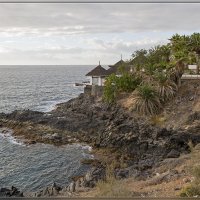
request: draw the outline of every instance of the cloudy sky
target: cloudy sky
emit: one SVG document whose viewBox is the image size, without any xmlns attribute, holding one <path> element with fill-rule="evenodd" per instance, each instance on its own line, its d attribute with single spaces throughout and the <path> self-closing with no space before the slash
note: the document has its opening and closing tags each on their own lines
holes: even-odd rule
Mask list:
<svg viewBox="0 0 200 200">
<path fill-rule="evenodd" d="M 166 43 L 168 38 L 175 33 L 188 34 L 200 31 L 200 4 L 124 4 L 120 3 L 110 4 L 48 4 L 36 3 L 34 4 L 0 4 L 0 65 L 8 64 L 33 64 L 31 65 L 40 64 L 97 64 L 100 59 L 102 64 L 111 64 L 119 60 L 122 53 L 124 59 L 129 59 L 133 51 L 137 49 L 150 47 L 159 44 Z"/>
</svg>

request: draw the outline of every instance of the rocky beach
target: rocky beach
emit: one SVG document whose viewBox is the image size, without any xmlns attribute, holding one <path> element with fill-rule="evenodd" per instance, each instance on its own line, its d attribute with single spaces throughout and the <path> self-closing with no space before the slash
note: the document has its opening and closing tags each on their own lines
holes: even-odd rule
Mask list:
<svg viewBox="0 0 200 200">
<path fill-rule="evenodd" d="M 98 181 L 104 179 L 105 175 L 105 163 L 111 160 L 117 161 L 119 165 L 115 169 L 114 173 L 118 179 L 131 178 L 144 181 L 154 177 L 158 168 L 168 161 L 175 163 L 179 160 L 180 156 L 189 154 L 191 150 L 189 143 L 192 143 L 195 147 L 200 141 L 199 123 L 200 118 L 200 114 L 198 110 L 200 95 L 199 91 L 200 85 L 198 81 L 194 81 L 189 84 L 186 82 L 182 84 L 180 91 L 173 101 L 174 102 L 166 106 L 162 114 L 166 119 L 162 125 L 154 123 L 149 118 L 141 116 L 126 108 L 119 100 L 117 104 L 113 105 L 109 105 L 103 102 L 102 99 L 83 94 L 76 98 L 72 99 L 65 103 L 58 104 L 54 110 L 46 113 L 28 110 L 16 111 L 9 114 L 0 113 L 0 126 L 12 129 L 15 137 L 22 137 L 25 142 L 30 145 L 37 143 L 44 143 L 58 145 L 63 145 L 75 143 L 85 143 L 92 146 L 95 159 L 86 161 L 84 162 L 91 165 L 91 170 L 85 176 L 79 177 L 74 177 L 68 186 L 61 188 L 55 184 L 51 187 L 49 187 L 30 195 L 35 196 L 65 196 L 74 195 L 79 192 L 87 191 L 95 186 Z M 183 176 L 185 170 L 179 171 L 174 171 L 173 168 L 164 173 L 166 179 Z M 13 189 L 10 190 L 2 188 L 0 191 L 1 195 L 14 196 L 23 195 L 19 192 L 13 192 Z M 119 163 L 123 160 L 127 167 L 121 167 Z M 180 121 L 182 114 L 185 117 Z"/>
</svg>

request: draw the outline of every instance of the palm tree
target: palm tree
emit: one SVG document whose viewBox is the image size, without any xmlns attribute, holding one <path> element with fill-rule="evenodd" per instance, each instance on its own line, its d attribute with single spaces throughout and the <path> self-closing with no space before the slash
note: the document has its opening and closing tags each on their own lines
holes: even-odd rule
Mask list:
<svg viewBox="0 0 200 200">
<path fill-rule="evenodd" d="M 200 62 L 200 33 L 193 33 L 190 37 L 190 39 L 188 43 L 188 45 L 191 51 L 194 51 L 196 53 L 197 67 L 197 74 L 199 74 Z"/>
<path fill-rule="evenodd" d="M 184 72 L 186 64 L 188 59 L 187 57 L 184 57 L 180 59 L 176 61 L 176 59 L 174 63 L 170 63 L 172 64 L 172 68 L 170 69 L 169 70 L 169 78 L 179 87 L 181 84 L 181 78 Z"/>
</svg>

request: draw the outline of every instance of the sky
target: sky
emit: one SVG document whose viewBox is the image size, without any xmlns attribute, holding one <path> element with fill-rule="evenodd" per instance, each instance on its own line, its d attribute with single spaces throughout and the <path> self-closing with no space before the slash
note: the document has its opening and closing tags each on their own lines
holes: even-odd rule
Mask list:
<svg viewBox="0 0 200 200">
<path fill-rule="evenodd" d="M 0 65 L 84 65 L 97 64 L 100 60 L 102 65 L 113 64 L 119 60 L 122 54 L 124 60 L 130 59 L 132 53 L 136 50 L 143 48 L 149 48 L 156 45 L 167 43 L 169 38 L 175 33 L 184 34 L 190 34 L 194 32 L 200 32 L 200 4 L 168 3 L 143 3 L 139 4 L 129 3 L 103 3 L 99 4 L 95 3 L 87 4 L 82 3 L 70 4 L 71 3 L 63 4 L 32 3 L 27 4 L 23 3 L 15 3 L 11 4 L 0 4 Z"/>
</svg>

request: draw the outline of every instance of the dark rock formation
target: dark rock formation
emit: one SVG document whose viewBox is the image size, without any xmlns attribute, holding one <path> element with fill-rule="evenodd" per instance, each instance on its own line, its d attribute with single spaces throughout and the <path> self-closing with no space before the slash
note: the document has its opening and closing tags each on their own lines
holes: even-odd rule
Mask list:
<svg viewBox="0 0 200 200">
<path fill-rule="evenodd" d="M 24 111 L 15 111 L 10 114 L 1 114 L 0 118 L 9 121 L 16 121 L 21 123 L 28 122 L 34 127 L 37 125 L 44 125 L 49 127 L 53 130 L 58 130 L 58 132 L 48 133 L 48 131 L 41 131 L 39 138 L 42 142 L 49 141 L 53 143 L 59 144 L 68 143 L 66 142 L 70 137 L 78 139 L 81 142 L 85 142 L 95 147 L 118 148 L 122 153 L 134 158 L 134 163 L 137 163 L 139 168 L 144 169 L 152 167 L 155 163 L 164 159 L 164 158 L 177 157 L 182 153 L 186 153 L 189 152 L 188 142 L 191 141 L 195 144 L 200 142 L 200 130 L 196 125 L 193 129 L 183 130 L 175 130 L 163 128 L 158 128 L 149 124 L 149 123 L 142 118 L 134 116 L 134 113 L 130 113 L 126 111 L 118 105 L 109 106 L 99 101 L 99 102 L 92 97 L 81 94 L 80 96 L 65 103 L 58 104 L 56 109 L 48 113 L 37 112 L 28 110 Z M 196 113 L 193 117 L 191 114 L 191 119 L 199 119 Z M 39 131 L 34 130 L 33 134 L 39 134 Z M 28 129 L 29 133 L 31 128 Z M 66 137 L 66 131 L 68 135 Z"/>
<path fill-rule="evenodd" d="M 12 186 L 11 189 L 5 188 L 0 188 L 0 198 L 5 197 L 23 197 L 23 193 L 19 191 L 16 187 Z"/>
<path fill-rule="evenodd" d="M 10 114 L 0 114 L 0 124 L 4 126 L 9 126 L 16 122 L 20 123 L 20 126 L 26 126 L 27 121 L 30 126 L 27 130 L 29 134 L 31 131 L 31 126 L 35 128 L 31 135 L 39 134 L 37 138 L 31 138 L 32 141 L 49 142 L 49 141 L 56 144 L 65 144 L 69 142 L 69 138 L 77 138 L 72 140 L 72 142 L 76 141 L 85 142 L 97 148 L 114 148 L 124 156 L 129 157 L 127 169 L 118 169 L 115 174 L 117 178 L 125 178 L 129 176 L 142 179 L 149 176 L 150 171 L 153 167 L 166 158 L 177 158 L 181 154 L 191 152 L 188 144 L 190 140 L 195 145 L 200 143 L 200 127 L 199 123 L 186 129 L 173 130 L 173 129 L 160 128 L 153 126 L 143 118 L 137 116 L 125 110 L 118 105 L 109 106 L 92 97 L 81 94 L 80 96 L 65 103 L 59 104 L 56 109 L 48 113 L 37 112 L 28 110 L 24 111 L 15 111 Z M 86 174 L 86 176 L 74 181 L 68 186 L 58 191 L 55 187 L 45 189 L 35 196 L 51 196 L 57 193 L 72 192 L 84 189 L 82 188 L 94 187 L 97 181 L 105 176 L 105 169 L 101 168 L 95 168 Z M 199 121 L 199 113 L 193 113 L 187 121 Z M 50 128 L 46 130 L 37 130 L 37 126 L 45 126 Z M 15 127 L 11 126 L 14 129 L 15 131 Z"/>
</svg>

